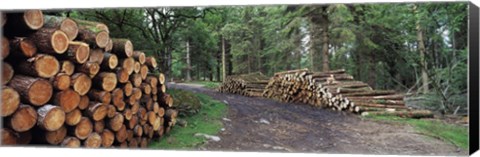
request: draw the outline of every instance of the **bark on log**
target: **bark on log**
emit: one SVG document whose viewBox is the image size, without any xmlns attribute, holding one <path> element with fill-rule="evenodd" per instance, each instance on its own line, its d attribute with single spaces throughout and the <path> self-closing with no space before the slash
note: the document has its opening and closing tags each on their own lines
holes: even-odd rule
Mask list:
<svg viewBox="0 0 480 157">
<path fill-rule="evenodd" d="M 147 95 L 150 95 L 151 93 L 151 86 L 149 84 L 145 83 L 141 83 L 140 88 L 141 90 L 142 88 L 143 93 Z"/>
<path fill-rule="evenodd" d="M 1 106 L 0 115 L 2 117 L 10 116 L 11 115 L 19 108 L 20 104 L 20 95 L 16 90 L 12 88 L 7 86 L 3 86 L 1 94 L 2 94 Z"/>
<path fill-rule="evenodd" d="M 153 76 L 147 76 L 147 78 L 145 80 L 146 83 L 151 84 L 149 85 L 153 88 L 152 89 L 157 87 L 158 83 L 158 81 L 157 77 Z"/>
<path fill-rule="evenodd" d="M 115 133 L 116 141 L 121 143 L 122 142 L 126 141 L 127 137 L 127 131 L 125 125 L 122 124 L 119 130 Z"/>
<path fill-rule="evenodd" d="M 116 109 L 115 106 L 109 104 L 107 107 L 107 117 L 109 118 L 113 118 L 117 112 L 116 113 Z"/>
<path fill-rule="evenodd" d="M 78 33 L 78 27 L 77 23 L 73 20 L 67 17 L 63 17 L 46 15 L 44 17 L 44 26 L 42 27 L 49 28 L 53 28 L 61 30 L 66 33 L 67 36 L 70 41 L 74 40 L 77 37 Z"/>
<path fill-rule="evenodd" d="M 127 70 L 129 76 L 130 75 L 133 73 L 134 69 L 135 60 L 134 59 L 130 57 L 130 58 L 121 59 L 120 62 L 122 68 Z"/>
<path fill-rule="evenodd" d="M 111 52 L 115 54 L 119 57 L 124 58 L 128 58 L 132 56 L 133 54 L 133 45 L 130 40 L 126 39 L 112 39 L 113 43 L 113 47 Z"/>
<path fill-rule="evenodd" d="M 94 47 L 105 48 L 107 45 L 110 39 L 109 33 L 107 31 L 101 30 L 97 28 L 94 26 L 89 25 L 85 25 L 81 22 L 79 20 L 75 20 L 79 26 L 79 31 L 76 39 L 74 40 L 83 41 L 87 43 L 91 46 Z"/>
<path fill-rule="evenodd" d="M 41 128 L 48 131 L 53 131 L 57 130 L 64 124 L 65 120 L 65 113 L 60 107 L 51 105 L 50 104 L 46 104 L 38 109 L 37 111 L 38 115 L 37 121 L 37 125 Z"/>
<path fill-rule="evenodd" d="M 44 23 L 44 21 L 43 14 L 41 10 L 27 10 L 20 13 L 11 13 L 6 16 L 6 21 L 7 21 L 4 26 L 5 29 L 11 31 L 4 31 L 4 35 L 5 34 L 9 36 L 27 36 L 31 33 L 43 27 Z"/>
<path fill-rule="evenodd" d="M 16 37 L 11 40 L 9 45 L 4 45 L 7 44 L 3 42 L 7 41 L 8 42 L 6 38 L 2 39 L 3 49 L 2 54 L 3 58 L 5 58 L 9 55 L 11 55 L 18 58 L 29 58 L 34 56 L 37 52 L 37 48 L 35 44 L 31 39 L 22 37 Z M 7 54 L 9 53 L 4 51 L 6 50 L 8 51 L 8 50 L 9 47 L 11 54 Z"/>
<path fill-rule="evenodd" d="M 142 82 L 142 78 L 141 78 L 140 74 L 134 74 L 130 75 L 129 81 L 130 80 L 132 82 L 133 86 L 138 88 L 140 87 Z"/>
<path fill-rule="evenodd" d="M 142 65 L 144 66 L 141 66 L 140 70 L 140 74 L 143 81 L 144 80 L 147 78 L 147 75 L 149 71 L 148 67 L 146 65 Z"/>
<path fill-rule="evenodd" d="M 71 79 L 71 85 L 76 92 L 82 96 L 86 94 L 90 89 L 92 85 L 92 81 L 90 77 L 83 73 L 76 73 L 72 75 Z"/>
<path fill-rule="evenodd" d="M 82 112 L 78 108 L 66 114 L 65 119 L 65 124 L 70 126 L 74 126 L 78 124 L 80 121 L 82 117 Z"/>
<path fill-rule="evenodd" d="M 43 79 L 39 78 L 35 78 L 27 76 L 21 75 L 15 75 L 12 79 L 9 84 L 9 86 L 16 90 L 20 95 L 21 101 L 25 103 L 34 105 L 35 106 L 41 106 L 47 103 L 50 99 L 52 97 L 53 89 L 49 82 Z"/>
<path fill-rule="evenodd" d="M 62 90 L 66 90 L 70 87 L 71 81 L 70 76 L 68 74 L 64 73 L 59 73 L 54 77 L 50 78 L 49 80 L 52 85 L 54 89 L 62 91 Z"/>
<path fill-rule="evenodd" d="M 70 76 L 73 75 L 75 68 L 74 64 L 70 61 L 61 61 L 61 64 L 60 62 L 61 67 L 59 73 L 65 73 Z"/>
<path fill-rule="evenodd" d="M 133 54 L 133 58 L 134 56 L 135 60 L 139 61 L 139 63 L 143 65 L 145 62 L 146 57 L 144 52 L 138 51 L 134 51 Z"/>
<path fill-rule="evenodd" d="M 99 121 L 104 119 L 106 117 L 107 113 L 107 106 L 105 104 L 97 102 L 90 102 L 88 109 L 86 111 L 87 115 L 92 119 L 95 121 Z"/>
<path fill-rule="evenodd" d="M 49 55 L 41 54 L 37 54 L 37 55 L 33 57 L 26 60 L 21 60 L 16 67 L 16 72 L 18 73 L 36 77 L 49 78 L 54 77 L 60 70 L 60 64 L 58 60 L 54 57 Z"/>
<path fill-rule="evenodd" d="M 30 144 L 30 141 L 31 143 L 33 137 L 32 136 L 32 130 L 29 130 L 29 131 L 18 133 L 17 145 L 25 145 Z"/>
<path fill-rule="evenodd" d="M 62 142 L 60 145 L 60 146 L 70 148 L 79 148 L 81 146 L 81 142 L 78 138 L 70 136 L 67 136 Z"/>
<path fill-rule="evenodd" d="M 23 104 L 21 105 L 20 105 L 16 112 L 10 117 L 8 123 L 11 128 L 17 132 L 24 132 L 29 130 L 35 126 L 37 119 L 37 113 L 35 109 L 32 106 Z"/>
<path fill-rule="evenodd" d="M 67 113 L 71 112 L 72 111 L 77 108 L 81 98 L 79 94 L 76 92 L 70 89 L 68 89 L 56 93 L 53 100 L 53 104 L 61 107 L 64 112 Z"/>
<path fill-rule="evenodd" d="M 51 28 L 42 28 L 37 31 L 33 34 L 29 38 L 35 42 L 37 49 L 41 52 L 55 54 L 62 54 L 68 49 L 69 41 L 68 37 L 63 31 Z"/>
<path fill-rule="evenodd" d="M 94 85 L 101 89 L 105 90 L 106 91 L 111 92 L 116 87 L 117 83 L 117 78 L 115 73 L 107 72 L 100 72 L 100 73 L 96 75 L 93 79 Z"/>
<path fill-rule="evenodd" d="M 118 67 L 115 69 L 117 77 L 119 83 L 127 83 L 129 80 L 129 75 L 127 70 L 120 67 Z"/>
<path fill-rule="evenodd" d="M 387 111 L 380 111 L 364 112 L 363 111 L 362 116 L 382 115 L 383 116 L 397 116 L 407 118 L 433 118 L 433 114 L 431 111 L 425 110 L 418 110 L 414 111 L 395 111 L 391 112 Z"/>
<path fill-rule="evenodd" d="M 148 67 L 152 69 L 156 69 L 157 67 L 157 63 L 155 58 L 153 57 L 146 57 L 145 62 L 145 63 Z"/>
<path fill-rule="evenodd" d="M 132 115 L 132 116 L 126 125 L 128 129 L 134 129 L 134 128 L 138 123 L 138 116 L 136 115 Z"/>
<path fill-rule="evenodd" d="M 123 111 L 126 105 L 124 100 L 122 99 L 124 98 L 123 95 L 124 95 L 123 90 L 119 88 L 115 88 L 112 92 L 112 102 L 113 104 L 119 111 Z"/>
</svg>

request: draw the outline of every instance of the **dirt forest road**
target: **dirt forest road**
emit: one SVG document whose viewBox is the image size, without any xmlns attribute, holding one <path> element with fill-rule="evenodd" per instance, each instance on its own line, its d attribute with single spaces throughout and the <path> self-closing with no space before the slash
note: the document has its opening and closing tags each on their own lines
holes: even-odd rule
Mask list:
<svg viewBox="0 0 480 157">
<path fill-rule="evenodd" d="M 202 149 L 224 151 L 245 151 L 268 152 L 298 152 L 321 153 L 377 154 L 434 155 L 466 155 L 467 151 L 462 151 L 455 146 L 442 140 L 416 133 L 411 126 L 363 119 L 357 115 L 316 108 L 301 104 L 282 103 L 270 99 L 246 97 L 238 95 L 222 93 L 196 85 L 180 84 L 169 84 L 169 88 L 189 90 L 198 93 L 204 93 L 229 105 L 227 117 L 223 121 L 225 130 L 217 135 L 222 139 L 217 142 L 211 141 Z"/>
</svg>

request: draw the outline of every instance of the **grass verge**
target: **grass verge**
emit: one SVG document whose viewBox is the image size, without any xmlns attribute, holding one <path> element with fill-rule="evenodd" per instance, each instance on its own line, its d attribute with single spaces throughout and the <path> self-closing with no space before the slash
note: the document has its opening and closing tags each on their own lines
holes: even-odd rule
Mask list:
<svg viewBox="0 0 480 157">
<path fill-rule="evenodd" d="M 192 116 L 186 117 L 181 118 L 187 121 L 187 127 L 174 126 L 170 133 L 166 135 L 158 141 L 152 142 L 149 146 L 150 148 L 163 149 L 188 150 L 191 150 L 200 146 L 205 143 L 206 139 L 203 137 L 194 137 L 194 133 L 202 133 L 206 134 L 213 135 L 217 134 L 223 126 L 222 119 L 225 116 L 227 107 L 225 104 L 210 97 L 204 94 L 195 94 L 199 99 L 202 105 L 200 111 L 196 114 Z"/>
<path fill-rule="evenodd" d="M 447 124 L 443 122 L 436 120 L 416 119 L 396 117 L 397 116 L 366 116 L 366 118 L 383 121 L 396 122 L 409 124 L 415 128 L 415 130 L 423 134 L 441 139 L 452 143 L 461 149 L 468 150 L 469 147 L 468 142 L 468 128 L 451 124 Z"/>
<path fill-rule="evenodd" d="M 203 86 L 207 88 L 214 89 L 220 86 L 221 82 L 217 82 L 205 81 L 194 81 L 189 83 L 204 85 Z"/>
</svg>

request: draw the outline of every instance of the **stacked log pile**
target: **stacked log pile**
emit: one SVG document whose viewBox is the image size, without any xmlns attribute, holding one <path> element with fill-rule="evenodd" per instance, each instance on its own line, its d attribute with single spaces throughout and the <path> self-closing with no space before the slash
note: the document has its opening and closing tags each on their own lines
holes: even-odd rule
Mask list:
<svg viewBox="0 0 480 157">
<path fill-rule="evenodd" d="M 143 52 L 135 51 L 130 40 L 124 39 L 111 38 L 107 26 L 102 23 L 45 15 L 39 10 L 29 10 L 24 12 L 3 14 L 5 18 L 0 21 L 3 30 L 2 43 L 2 98 L 0 115 L 3 122 L 1 130 L 1 141 L 3 145 L 24 145 L 31 144 L 54 145 L 65 147 L 87 147 L 91 148 L 108 147 L 134 148 L 139 147 L 145 148 L 152 139 L 162 137 L 164 133 L 168 133 L 175 124 L 177 112 L 172 106 L 174 101 L 171 96 L 165 93 L 165 79 L 162 73 L 152 73 L 158 69 L 154 58 L 146 56 Z"/>
<path fill-rule="evenodd" d="M 314 106 L 331 108 L 333 110 L 354 112 L 355 113 L 362 113 L 362 115 L 394 115 L 406 117 L 429 117 L 433 116 L 432 112 L 420 110 L 412 110 L 406 106 L 403 100 L 405 95 L 389 90 L 374 90 L 367 84 L 363 82 L 354 80 L 353 76 L 346 73 L 344 69 L 335 70 L 323 72 L 312 72 L 307 69 L 300 69 L 296 70 L 286 71 L 276 73 L 270 80 L 262 96 L 284 102 L 300 102 L 309 104 Z"/>
<path fill-rule="evenodd" d="M 243 95 L 246 96 L 258 97 L 262 96 L 262 94 L 268 82 L 269 78 L 259 72 L 247 74 L 239 75 L 233 75 L 226 77 L 225 81 L 222 83 L 218 90 L 221 92 L 225 92 Z"/>
</svg>

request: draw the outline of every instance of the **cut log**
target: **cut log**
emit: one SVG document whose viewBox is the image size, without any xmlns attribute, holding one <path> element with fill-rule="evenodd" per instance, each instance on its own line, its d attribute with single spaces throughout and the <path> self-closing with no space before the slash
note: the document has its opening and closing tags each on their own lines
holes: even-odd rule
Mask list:
<svg viewBox="0 0 480 157">
<path fill-rule="evenodd" d="M 369 107 L 384 108 L 388 108 L 403 109 L 407 109 L 409 108 L 405 106 L 393 105 L 377 104 L 368 103 L 357 102 L 353 103 L 356 105 L 355 106 L 365 107 Z"/>
<path fill-rule="evenodd" d="M 133 91 L 133 85 L 128 81 L 124 84 L 119 85 L 120 88 L 122 88 L 125 95 L 126 97 L 127 95 L 127 97 L 132 95 Z"/>
<path fill-rule="evenodd" d="M 77 108 L 79 103 L 80 103 L 80 95 L 76 92 L 70 89 L 68 89 L 56 93 L 53 100 L 53 104 L 61 107 L 64 112 L 67 113 L 71 112 L 72 111 L 76 108 Z"/>
<path fill-rule="evenodd" d="M 133 73 L 135 65 L 135 61 L 134 59 L 130 57 L 131 58 L 127 58 L 120 60 L 120 63 L 122 68 L 127 70 L 129 76 L 130 75 Z"/>
<path fill-rule="evenodd" d="M 129 79 L 132 83 L 134 87 L 140 87 L 142 83 L 142 79 L 140 75 L 141 74 L 132 74 Z"/>
<path fill-rule="evenodd" d="M 4 51 L 9 49 L 10 47 L 11 54 L 9 55 L 11 55 L 18 58 L 29 58 L 34 56 L 37 52 L 37 48 L 35 44 L 31 39 L 22 37 L 16 37 L 11 40 L 10 41 L 10 45 L 6 45 L 3 42 L 7 41 L 7 39 L 2 39 L 2 46 L 3 48 L 2 55 L 5 59 L 8 54 L 9 53 Z"/>
<path fill-rule="evenodd" d="M 10 31 L 4 31 L 4 33 L 9 35 L 12 36 L 26 36 L 30 33 L 43 27 L 44 23 L 44 19 L 43 14 L 41 10 L 27 10 L 20 13 L 11 13 L 7 15 L 7 19 L 4 21 L 7 21 L 4 26 L 5 30 L 12 30 Z"/>
<path fill-rule="evenodd" d="M 47 131 L 44 136 L 46 142 L 53 145 L 57 145 L 64 141 L 65 138 L 67 134 L 67 130 L 66 127 L 63 126 L 58 129 L 54 131 Z"/>
<path fill-rule="evenodd" d="M 128 141 L 130 143 L 134 138 L 133 139 L 134 135 L 133 130 L 127 129 L 127 137 L 126 141 Z"/>
<path fill-rule="evenodd" d="M 94 120 L 94 121 L 98 121 L 102 120 L 106 117 L 107 113 L 107 106 L 102 103 L 96 102 L 90 102 L 88 109 L 86 111 L 88 116 Z"/>
<path fill-rule="evenodd" d="M 126 124 L 128 129 L 134 129 L 135 125 L 136 127 L 138 123 L 138 116 L 136 115 L 132 115 L 132 118 L 131 116 L 130 121 L 129 119 L 127 124 Z"/>
<path fill-rule="evenodd" d="M 135 60 L 139 61 L 139 63 L 143 65 L 145 62 L 146 57 L 144 52 L 138 51 L 134 51 L 133 54 L 133 58 L 134 56 Z"/>
<path fill-rule="evenodd" d="M 352 99 L 361 99 L 378 100 L 403 100 L 405 96 L 404 94 L 397 94 L 393 95 L 377 96 L 344 96 L 345 98 Z"/>
<path fill-rule="evenodd" d="M 137 61 L 135 61 L 134 66 L 134 73 L 139 73 L 141 68 L 141 64 Z"/>
<path fill-rule="evenodd" d="M 92 62 L 94 62 L 100 65 L 102 64 L 104 57 L 104 53 L 102 49 L 91 49 L 90 52 L 89 60 L 87 61 Z"/>
<path fill-rule="evenodd" d="M 382 91 L 378 90 L 374 90 L 374 91 L 361 92 L 353 93 L 349 93 L 343 94 L 341 95 L 346 97 L 349 96 L 373 96 L 388 95 L 395 94 L 395 91 L 391 90 Z"/>
<path fill-rule="evenodd" d="M 10 49 L 9 40 L 5 37 L 2 36 L 2 38 L 0 38 L 2 51 L 1 52 L 1 59 L 7 58 L 8 57 L 10 53 Z"/>
<path fill-rule="evenodd" d="M 68 49 L 69 41 L 68 37 L 63 31 L 51 28 L 42 28 L 35 32 L 30 38 L 35 42 L 37 49 L 41 52 L 55 54 L 62 54 Z"/>
<path fill-rule="evenodd" d="M 87 62 L 84 64 L 82 64 L 78 66 L 76 66 L 76 70 L 77 72 L 81 72 L 86 74 L 91 78 L 95 77 L 99 72 L 100 71 L 100 67 L 98 63 L 92 62 Z"/>
<path fill-rule="evenodd" d="M 391 112 L 387 111 L 380 111 L 364 112 L 363 111 L 362 116 L 370 116 L 374 115 L 381 116 L 397 116 L 407 118 L 433 118 L 433 114 L 431 111 L 425 110 L 415 110 L 413 111 L 395 111 Z"/>
<path fill-rule="evenodd" d="M 1 144 L 4 145 L 16 145 L 17 143 L 18 138 L 19 138 L 17 133 L 10 129 L 6 128 L 0 128 L 0 133 L 2 134 L 1 139 Z"/>
<path fill-rule="evenodd" d="M 98 133 L 94 132 L 92 132 L 87 138 L 84 142 L 84 146 L 87 148 L 99 148 L 101 146 L 102 142 L 102 138 Z"/>
<path fill-rule="evenodd" d="M 101 90 L 93 89 L 88 92 L 89 99 L 93 101 L 97 101 L 106 104 L 110 104 L 112 97 L 111 93 Z"/>
<path fill-rule="evenodd" d="M 38 109 L 37 111 L 38 115 L 37 121 L 37 125 L 41 128 L 48 131 L 53 131 L 57 130 L 62 126 L 65 121 L 65 113 L 60 107 L 51 105 L 50 104 L 46 104 Z"/>
<path fill-rule="evenodd" d="M 111 54 L 111 53 L 106 52 L 102 54 L 104 54 L 103 60 L 101 65 L 102 69 L 107 70 L 111 70 L 116 68 L 118 64 L 118 59 L 116 55 L 115 54 Z"/>
<path fill-rule="evenodd" d="M 70 76 L 68 74 L 64 73 L 59 73 L 54 77 L 50 78 L 49 80 L 52 85 L 54 89 L 59 90 L 66 90 L 70 87 L 71 81 Z"/>
<path fill-rule="evenodd" d="M 89 104 L 90 100 L 90 99 L 87 95 L 83 95 L 82 97 L 81 95 L 81 99 L 79 104 L 78 107 L 80 110 L 83 110 L 87 108 Z"/>
<path fill-rule="evenodd" d="M 157 114 L 159 111 L 160 106 L 158 102 L 154 102 L 152 105 L 152 111 Z"/>
<path fill-rule="evenodd" d="M 111 131 L 107 129 L 103 129 L 105 130 L 101 133 L 102 141 L 102 147 L 108 147 L 112 146 L 112 143 L 113 145 L 115 139 L 115 135 L 114 132 Z"/>
<path fill-rule="evenodd" d="M 111 105 L 108 105 L 107 108 L 107 117 L 109 118 L 113 118 L 117 112 L 116 111 L 116 110 L 115 106 Z"/>
<path fill-rule="evenodd" d="M 120 88 L 115 88 L 112 92 L 112 102 L 113 104 L 119 111 L 123 111 L 126 105 L 124 100 L 123 99 L 124 97 L 123 96 L 124 94 L 122 89 Z"/>
<path fill-rule="evenodd" d="M 157 114 L 158 116 L 163 117 L 165 114 L 165 109 L 163 107 L 159 107 Z"/>
<path fill-rule="evenodd" d="M 8 84 L 11 79 L 13 78 L 14 74 L 14 70 L 10 64 L 6 62 L 3 62 L 2 65 L 2 85 Z"/>
<path fill-rule="evenodd" d="M 137 101 L 135 101 L 135 102 L 131 104 L 131 109 L 133 113 L 137 113 L 140 106 L 140 103 Z"/>
<path fill-rule="evenodd" d="M 79 31 L 76 39 L 74 40 L 82 41 L 87 43 L 91 46 L 93 47 L 104 48 L 106 47 L 110 39 L 109 34 L 107 31 L 104 31 L 91 26 L 85 25 L 77 20 L 74 20 L 78 23 L 79 27 Z"/>
<path fill-rule="evenodd" d="M 135 139 L 131 139 L 128 144 L 129 146 L 129 148 L 137 148 L 139 143 L 138 143 L 136 139 L 134 138 Z"/>
<path fill-rule="evenodd" d="M 143 93 L 147 95 L 150 95 L 151 93 L 151 86 L 149 84 L 145 83 L 141 83 L 140 88 L 141 90 L 142 88 Z"/>
<path fill-rule="evenodd" d="M 80 121 L 82 117 L 82 112 L 78 108 L 66 114 L 65 120 L 65 124 L 70 126 L 74 126 L 78 124 Z"/>
<path fill-rule="evenodd" d="M 82 117 L 80 121 L 77 125 L 72 128 L 73 130 L 67 132 L 72 134 L 76 137 L 81 140 L 85 140 L 90 134 L 92 132 L 93 128 L 92 122 L 86 117 Z"/>
<path fill-rule="evenodd" d="M 60 146 L 70 148 L 79 148 L 81 146 L 81 142 L 78 138 L 70 136 L 67 136 L 62 142 L 60 145 Z"/>
<path fill-rule="evenodd" d="M 112 39 L 110 39 L 107 44 L 104 50 L 107 52 L 111 52 L 111 51 L 113 48 L 113 43 Z"/>
<path fill-rule="evenodd" d="M 148 119 L 147 110 L 143 107 L 141 106 L 138 111 L 137 114 L 138 114 L 140 119 L 143 120 L 147 121 Z"/>
<path fill-rule="evenodd" d="M 142 65 L 144 66 L 141 66 L 140 73 L 142 80 L 145 80 L 147 77 L 147 75 L 149 71 L 148 67 L 146 65 Z"/>
<path fill-rule="evenodd" d="M 129 80 L 129 75 L 127 70 L 119 67 L 118 67 L 115 69 L 117 77 L 119 83 L 127 83 Z"/>
<path fill-rule="evenodd" d="M 16 112 L 12 115 L 9 122 L 9 126 L 14 130 L 17 132 L 24 132 L 29 130 L 35 126 L 37 119 L 37 113 L 35 109 L 31 106 L 22 104 L 23 105 L 20 105 Z"/>
<path fill-rule="evenodd" d="M 27 60 L 21 60 L 16 67 L 16 72 L 27 75 L 36 77 L 49 78 L 54 77 L 60 70 L 60 64 L 56 58 L 52 56 L 48 55 L 41 54 L 37 54 L 37 55 Z"/>
<path fill-rule="evenodd" d="M 108 122 L 107 128 L 109 128 L 111 130 L 116 132 L 116 131 L 120 130 L 120 129 L 122 126 L 124 122 L 124 116 L 121 114 L 117 112 L 114 117 L 109 119 Z"/>
<path fill-rule="evenodd" d="M 148 76 L 145 80 L 145 82 L 149 84 L 152 88 L 152 89 L 157 87 L 158 83 L 158 81 L 157 77 L 152 76 Z"/>
<path fill-rule="evenodd" d="M 125 120 L 130 120 L 131 119 L 133 115 L 132 111 L 128 108 L 124 108 L 126 109 L 123 111 L 123 113 Z"/>
<path fill-rule="evenodd" d="M 2 95 L 1 105 L 0 116 L 3 117 L 9 116 L 13 114 L 19 108 L 20 104 L 20 96 L 18 92 L 14 89 L 10 87 L 6 86 L 3 86 L 1 93 Z"/>
<path fill-rule="evenodd" d="M 147 148 L 148 144 L 148 142 L 147 137 L 146 139 L 145 137 L 141 139 L 140 146 L 142 148 Z"/>
<path fill-rule="evenodd" d="M 59 72 L 60 73 L 65 73 L 70 76 L 71 75 L 74 73 L 75 68 L 74 64 L 70 61 L 63 61 L 59 64 L 61 64 L 61 68 Z"/>
<path fill-rule="evenodd" d="M 71 79 L 71 85 L 75 91 L 79 94 L 83 96 L 83 95 L 87 94 L 87 93 L 90 89 L 92 85 L 92 81 L 90 77 L 83 73 L 76 73 L 72 75 Z"/>
<path fill-rule="evenodd" d="M 63 59 L 67 59 L 75 63 L 82 64 L 88 61 L 88 60 L 90 56 L 90 49 L 88 44 L 82 42 L 71 41 L 69 44 L 68 49 L 61 55 L 58 56 Z"/>
<path fill-rule="evenodd" d="M 155 58 L 153 57 L 146 57 L 145 62 L 145 63 L 148 67 L 152 69 L 156 69 L 157 67 L 157 63 Z"/>
<path fill-rule="evenodd" d="M 47 103 L 50 99 L 52 97 L 53 89 L 49 82 L 43 79 L 30 77 L 29 76 L 19 75 L 15 75 L 12 79 L 9 84 L 9 86 L 16 90 L 20 95 L 22 102 L 36 106 L 41 106 Z"/>
<path fill-rule="evenodd" d="M 128 58 L 132 56 L 133 54 L 133 45 L 130 40 L 126 39 L 112 39 L 113 43 L 113 47 L 111 52 L 115 54 L 119 57 L 124 58 Z"/>
<path fill-rule="evenodd" d="M 140 137 L 142 137 L 143 133 L 143 128 L 139 125 L 135 125 L 133 130 L 135 135 L 135 136 Z"/>
<path fill-rule="evenodd" d="M 66 33 L 67 36 L 70 41 L 74 40 L 77 36 L 78 32 L 78 27 L 77 23 L 73 20 L 67 17 L 63 17 L 46 15 L 44 17 L 44 26 L 42 27 L 49 28 L 53 28 L 61 30 Z"/>
<path fill-rule="evenodd" d="M 152 86 L 152 90 L 151 91 L 152 95 L 154 95 L 158 94 L 158 88 L 156 86 Z M 151 97 L 155 100 L 153 101 L 157 101 L 158 99 L 159 98 L 155 96 Z"/>
<path fill-rule="evenodd" d="M 120 129 L 115 133 L 116 141 L 121 143 L 122 142 L 126 141 L 128 135 L 127 134 L 127 130 L 125 126 L 126 125 L 121 125 Z"/>
<path fill-rule="evenodd" d="M 96 75 L 93 79 L 94 85 L 101 89 L 105 90 L 106 91 L 110 92 L 116 87 L 117 83 L 117 78 L 115 73 L 107 72 L 100 72 L 100 73 Z"/>
<path fill-rule="evenodd" d="M 163 85 L 164 83 L 165 85 L 165 77 L 163 73 L 160 73 L 158 76 L 159 84 Z"/>
<path fill-rule="evenodd" d="M 159 100 L 161 100 L 161 104 L 160 105 L 164 106 L 169 108 L 173 106 L 173 99 L 170 94 L 164 94 L 160 97 L 163 97 Z"/>
</svg>

